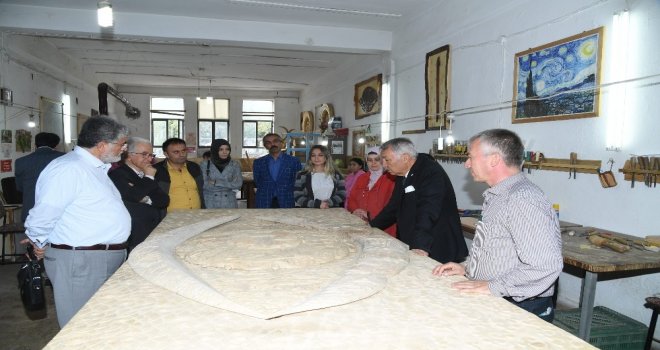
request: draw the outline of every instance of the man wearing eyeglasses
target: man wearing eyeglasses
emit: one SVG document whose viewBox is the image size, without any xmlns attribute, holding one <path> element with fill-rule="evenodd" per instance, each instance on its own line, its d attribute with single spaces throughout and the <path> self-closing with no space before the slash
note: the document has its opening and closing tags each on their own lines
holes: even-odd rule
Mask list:
<svg viewBox="0 0 660 350">
<path fill-rule="evenodd" d="M 126 257 L 126 242 L 130 234 L 131 226 L 130 215 L 123 204 L 119 193 L 107 173 L 111 163 L 119 160 L 127 139 L 128 131 L 127 127 L 106 116 L 91 117 L 83 124 L 74 150 L 50 162 L 40 175 L 36 186 L 35 205 L 30 211 L 25 224 L 27 236 L 38 258 L 44 257 L 46 271 L 53 285 L 56 311 L 59 325 L 63 327 L 121 265 Z"/>
<path fill-rule="evenodd" d="M 154 165 L 157 171 L 155 177 L 156 181 L 163 191 L 169 195 L 170 201 L 166 211 L 174 209 L 204 209 L 205 207 L 202 190 L 204 182 L 200 166 L 196 163 L 187 160 L 187 152 L 185 140 L 178 138 L 170 138 L 163 143 L 162 148 L 167 159 Z"/>
<path fill-rule="evenodd" d="M 159 187 L 154 178 L 156 170 L 151 164 L 154 158 L 153 147 L 148 140 L 137 137 L 130 137 L 127 142 L 127 157 L 120 166 L 110 171 L 109 176 L 119 191 L 125 206 L 131 217 L 131 233 L 128 240 L 128 248 L 129 252 L 148 237 L 153 230 L 165 216 L 165 211 L 169 203 L 169 196 Z"/>
</svg>

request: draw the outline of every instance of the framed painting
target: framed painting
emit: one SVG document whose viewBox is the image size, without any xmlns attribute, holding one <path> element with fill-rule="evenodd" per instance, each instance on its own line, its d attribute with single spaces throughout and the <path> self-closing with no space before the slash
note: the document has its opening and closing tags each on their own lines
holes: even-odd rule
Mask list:
<svg viewBox="0 0 660 350">
<path fill-rule="evenodd" d="M 376 114 L 381 112 L 382 80 L 382 74 L 380 74 L 355 84 L 354 102 L 355 106 L 355 120 L 360 119 L 370 115 Z"/>
<path fill-rule="evenodd" d="M 354 130 L 352 134 L 352 156 L 364 159 L 365 155 L 365 142 L 361 143 L 358 141 L 362 138 L 364 142 L 365 140 L 365 130 Z"/>
<path fill-rule="evenodd" d="M 332 104 L 324 103 L 326 104 L 319 105 L 315 107 L 316 115 L 319 119 L 318 128 L 322 134 L 328 129 L 330 117 L 334 116 L 334 109 Z"/>
<path fill-rule="evenodd" d="M 446 115 L 449 110 L 449 79 L 450 49 L 449 45 L 445 45 L 426 54 L 425 73 L 426 106 L 425 123 L 425 130 L 447 129 L 447 120 Z"/>
<path fill-rule="evenodd" d="M 300 121 L 300 130 L 305 133 L 310 133 L 314 131 L 314 115 L 312 111 L 303 111 L 305 112 L 301 112 Z"/>
<path fill-rule="evenodd" d="M 591 117 L 598 117 L 599 107 L 599 96 L 600 70 L 602 58 L 603 36 L 603 27 L 595 29 L 521 52 L 516 54 L 514 64 L 512 123 L 523 123 Z"/>
</svg>

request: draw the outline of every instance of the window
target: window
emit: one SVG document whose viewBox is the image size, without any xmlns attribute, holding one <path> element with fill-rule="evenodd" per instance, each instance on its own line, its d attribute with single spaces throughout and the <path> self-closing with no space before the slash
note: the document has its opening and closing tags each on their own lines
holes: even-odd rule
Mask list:
<svg viewBox="0 0 660 350">
<path fill-rule="evenodd" d="M 209 147 L 214 139 L 225 139 L 229 141 L 229 99 L 215 99 L 212 103 L 208 103 L 206 99 L 201 99 L 197 101 L 198 109 L 198 147 Z"/>
<path fill-rule="evenodd" d="M 243 100 L 243 141 L 242 143 L 243 151 L 248 153 L 249 156 L 256 158 L 269 152 L 263 148 L 262 140 L 265 135 L 273 131 L 274 111 L 274 102 L 271 100 Z"/>
<path fill-rule="evenodd" d="M 154 153 L 159 157 L 163 157 L 162 145 L 165 140 L 174 137 L 183 138 L 184 129 L 183 125 L 185 113 L 184 102 L 183 98 L 152 97 L 150 113 L 151 121 L 151 140 L 153 144 Z"/>
</svg>

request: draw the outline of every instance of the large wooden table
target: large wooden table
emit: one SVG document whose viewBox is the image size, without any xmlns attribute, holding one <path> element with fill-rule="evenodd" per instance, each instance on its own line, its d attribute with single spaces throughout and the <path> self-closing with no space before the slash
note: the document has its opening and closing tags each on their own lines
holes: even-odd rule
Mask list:
<svg viewBox="0 0 660 350">
<path fill-rule="evenodd" d="M 578 269 L 584 272 L 581 289 L 580 304 L 580 322 L 577 336 L 585 340 L 589 339 L 597 283 L 599 274 L 614 278 L 621 277 L 628 277 L 632 274 L 643 274 L 660 272 L 660 253 L 656 252 L 634 249 L 621 254 L 610 249 L 594 247 L 587 239 L 587 232 L 595 230 L 614 234 L 619 237 L 631 239 L 638 239 L 640 238 L 605 230 L 582 226 L 570 223 L 562 222 L 562 250 L 564 264 Z M 477 219 L 468 217 L 461 218 L 463 230 L 468 238 L 472 239 L 476 227 Z M 569 231 L 575 231 L 573 236 L 566 233 Z"/>
<path fill-rule="evenodd" d="M 146 241 L 134 250 L 130 258 L 56 336 L 48 345 L 48 349 L 400 349 L 594 349 L 588 343 L 499 298 L 486 295 L 463 294 L 449 287 L 452 282 L 463 280 L 463 276 L 439 277 L 430 274 L 438 262 L 410 253 L 405 245 L 379 230 L 368 228 L 356 217 L 341 209 L 275 209 L 257 210 L 239 209 L 235 210 L 204 210 L 170 213 Z M 320 271 L 338 264 L 347 268 L 330 277 L 320 290 L 331 299 L 343 288 L 333 288 L 358 268 L 368 273 L 361 278 L 368 279 L 385 271 L 386 279 L 374 279 L 383 287 L 373 294 L 338 304 L 313 306 L 307 311 L 288 313 L 274 317 L 249 316 L 230 303 L 228 309 L 210 305 L 214 300 L 203 300 L 203 293 L 193 292 L 190 277 L 171 276 L 169 285 L 148 281 L 178 262 L 171 260 L 152 260 L 153 267 L 146 277 L 135 261 L 149 260 L 167 248 L 156 243 L 186 235 L 208 221 L 236 214 L 239 218 L 181 242 L 186 255 L 201 254 L 200 264 L 211 263 L 215 254 L 231 254 L 231 248 L 242 247 L 246 255 L 220 261 L 226 267 L 218 272 L 228 275 L 237 272 L 229 267 L 246 266 L 251 269 L 268 268 L 260 263 L 262 256 L 281 264 L 272 273 L 280 273 L 293 258 L 268 253 L 269 243 L 256 239 L 267 232 L 276 233 L 277 239 L 271 243 L 275 246 L 287 245 L 284 252 L 296 251 L 295 258 L 306 265 L 309 259 L 329 259 L 334 261 L 308 267 Z M 303 248 L 314 235 L 319 236 L 329 238 L 344 234 L 352 242 L 364 242 L 358 253 L 342 257 L 324 250 Z M 263 294 L 265 302 L 295 286 L 283 278 L 262 290 L 252 290 L 252 286 L 231 280 L 221 281 L 227 285 L 242 288 L 238 298 L 250 293 Z M 291 280 L 306 274 L 307 269 L 291 268 Z M 289 234 L 299 237 L 300 249 L 291 244 Z M 367 255 L 381 262 L 377 265 L 364 263 Z M 290 221 L 273 225 L 272 217 Z M 357 277 L 345 287 L 365 282 Z M 190 271 L 200 271 L 200 266 L 186 265 Z M 325 277 L 314 274 L 309 283 Z M 204 242 L 191 250 L 191 242 Z M 399 266 L 394 274 L 390 269 Z M 396 250 L 399 255 L 387 253 Z"/>
</svg>

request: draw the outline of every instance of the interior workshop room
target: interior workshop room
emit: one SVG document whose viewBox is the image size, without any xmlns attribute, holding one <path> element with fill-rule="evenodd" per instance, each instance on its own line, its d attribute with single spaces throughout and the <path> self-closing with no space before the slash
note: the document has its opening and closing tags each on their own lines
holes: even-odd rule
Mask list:
<svg viewBox="0 0 660 350">
<path fill-rule="evenodd" d="M 660 169 L 660 43 L 660 0 L 457 1 L 445 0 L 221 0 L 217 1 L 125 0 L 0 0 L 0 178 L 2 182 L 2 259 L 0 267 L 0 349 L 80 348 L 255 349 L 660 349 L 660 327 L 655 327 L 660 303 L 660 240 L 658 178 Z M 39 214 L 46 212 L 46 179 L 57 167 L 44 165 L 29 207 L 20 189 L 19 159 L 42 149 L 39 133 L 57 134 L 58 165 L 87 149 L 96 163 L 110 166 L 104 154 L 125 152 L 126 167 L 160 185 L 159 172 L 172 174 L 172 145 L 191 180 L 240 165 L 238 185 L 230 191 L 233 209 L 155 210 L 164 214 L 120 262 L 115 272 L 63 323 L 56 273 L 42 281 L 45 304 L 39 311 L 26 311 L 17 286 L 17 273 L 26 260 L 25 232 L 38 232 Z M 514 197 L 497 201 L 499 187 L 480 176 L 484 166 L 496 166 L 495 159 L 540 194 L 556 244 L 544 246 L 534 231 L 525 238 L 538 248 L 531 260 L 556 249 L 559 264 L 551 284 L 527 301 L 552 300 L 554 319 L 548 320 L 517 304 L 526 301 L 495 289 L 495 282 L 481 281 L 482 293 L 459 290 L 457 285 L 475 279 L 477 260 L 502 258 L 483 251 L 497 229 L 490 225 L 495 205 L 522 206 Z M 442 260 L 402 238 L 408 224 L 416 230 L 420 224 L 423 187 L 406 186 L 423 158 L 436 172 L 429 184 L 445 183 L 455 200 L 459 238 L 470 249 L 457 259 Z M 375 155 L 401 196 L 382 202 L 382 215 L 361 216 L 350 208 L 350 198 L 299 200 L 305 181 L 317 187 L 317 169 L 336 169 L 333 196 L 358 166 L 370 172 L 369 154 Z M 287 170 L 296 181 L 290 206 L 282 193 L 266 199 L 259 166 L 267 174 L 286 166 L 274 154 L 296 160 Z M 517 134 L 522 148 L 513 167 L 481 132 L 502 128 Z M 54 240 L 34 243 L 45 251 L 47 271 L 56 251 L 73 253 L 101 245 L 105 255 L 124 242 L 106 241 L 71 244 Z M 97 115 L 108 115 L 121 135 L 89 144 Z M 534 227 L 530 217 L 505 209 L 500 227 Z M 91 231 L 114 216 L 99 213 L 80 217 Z M 394 216 L 415 190 L 417 216 Z M 128 166 L 132 154 L 147 159 L 142 172 Z M 391 235 L 377 223 L 390 218 L 398 225 Z M 172 175 L 169 202 L 174 202 L 174 185 L 187 181 Z M 509 238 L 514 255 L 525 249 L 517 238 Z M 455 276 L 438 265 L 454 260 Z M 407 138 L 419 154 L 412 155 L 399 138 Z M 83 176 L 63 181 L 80 185 L 89 180 Z M 154 206 L 157 198 L 146 196 L 139 203 Z M 197 208 L 209 199 L 198 190 Z M 396 170 L 405 159 L 411 167 Z M 513 264 L 528 265 L 520 256 Z"/>
</svg>

